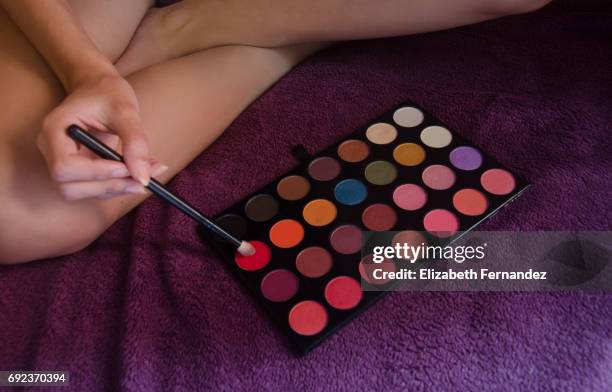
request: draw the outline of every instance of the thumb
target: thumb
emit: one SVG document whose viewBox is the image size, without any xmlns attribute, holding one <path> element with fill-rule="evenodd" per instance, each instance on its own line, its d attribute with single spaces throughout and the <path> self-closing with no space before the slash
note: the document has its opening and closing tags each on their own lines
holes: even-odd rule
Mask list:
<svg viewBox="0 0 612 392">
<path fill-rule="evenodd" d="M 151 170 L 148 141 L 142 126 L 138 112 L 134 110 L 130 110 L 118 115 L 114 116 L 114 120 L 111 126 L 114 131 L 121 138 L 123 147 L 123 154 L 126 165 L 132 177 L 144 186 L 148 185 L 151 175 Z"/>
</svg>

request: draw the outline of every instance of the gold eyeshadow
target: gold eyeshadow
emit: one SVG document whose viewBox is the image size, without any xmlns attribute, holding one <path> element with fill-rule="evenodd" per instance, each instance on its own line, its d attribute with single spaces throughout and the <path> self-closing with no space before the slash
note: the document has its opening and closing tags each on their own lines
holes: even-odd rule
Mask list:
<svg viewBox="0 0 612 392">
<path fill-rule="evenodd" d="M 296 168 L 222 212 L 215 220 L 221 227 L 240 238 L 251 242 L 258 251 L 252 256 L 239 256 L 221 242 L 212 241 L 229 267 L 251 291 L 301 354 L 309 351 L 386 292 L 393 282 L 371 279 L 371 260 L 360 252 L 363 232 L 399 231 L 394 240 L 419 244 L 429 241 L 420 232 L 443 241 L 450 240 L 457 232 L 470 230 L 523 191 L 527 183 L 419 107 L 410 102 L 388 112 L 312 157 L 302 159 Z M 379 264 L 384 271 L 395 271 L 396 265 L 391 259 Z M 381 291 L 364 290 L 364 286 L 380 288 Z"/>
<path fill-rule="evenodd" d="M 426 158 L 426 154 L 425 150 L 421 145 L 414 143 L 402 143 L 397 146 L 393 151 L 393 157 L 398 164 L 405 166 L 416 166 L 422 163 Z"/>
</svg>

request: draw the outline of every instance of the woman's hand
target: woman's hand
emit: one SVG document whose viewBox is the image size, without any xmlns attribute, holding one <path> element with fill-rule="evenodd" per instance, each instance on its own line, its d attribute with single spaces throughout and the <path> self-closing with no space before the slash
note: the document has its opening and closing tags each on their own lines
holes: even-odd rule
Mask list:
<svg viewBox="0 0 612 392">
<path fill-rule="evenodd" d="M 20 28 L 49 64 L 68 93 L 66 99 L 45 118 L 42 131 L 38 139 L 38 145 L 46 160 L 53 178 L 60 183 L 60 189 L 67 199 L 79 199 L 91 197 L 105 198 L 124 193 L 146 193 L 144 187 L 152 175 L 157 176 L 164 171 L 164 166 L 150 161 L 147 140 L 141 124 L 136 95 L 128 82 L 121 77 L 112 62 L 101 53 L 80 24 L 67 0 L 42 1 L 38 0 L 0 0 L 0 5 Z M 72 123 L 90 131 L 114 149 L 120 143 L 126 164 L 99 159 L 68 137 L 66 130 Z"/>
<path fill-rule="evenodd" d="M 141 124 L 137 98 L 130 84 L 117 74 L 110 73 L 79 82 L 60 105 L 47 115 L 43 123 L 43 127 L 38 139 L 38 146 L 45 158 L 53 179 L 59 183 L 62 194 L 68 199 L 73 200 L 93 197 L 107 198 L 126 193 L 146 194 L 143 185 L 147 185 L 150 177 L 159 175 L 168 168 L 151 160 L 146 136 Z M 66 130 L 72 123 L 90 131 L 112 148 L 117 148 L 120 143 L 125 163 L 117 162 L 98 158 L 86 148 L 79 145 L 68 136 Z"/>
</svg>

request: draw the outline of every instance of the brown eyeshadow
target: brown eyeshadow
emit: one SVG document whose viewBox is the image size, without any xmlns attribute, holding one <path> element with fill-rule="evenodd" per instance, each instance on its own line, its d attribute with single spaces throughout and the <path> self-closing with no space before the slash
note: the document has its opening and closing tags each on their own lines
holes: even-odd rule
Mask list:
<svg viewBox="0 0 612 392">
<path fill-rule="evenodd" d="M 301 274 L 310 278 L 318 278 L 328 273 L 332 266 L 332 257 L 328 251 L 324 248 L 316 246 L 312 246 L 301 251 L 296 258 L 296 267 Z"/>
<path fill-rule="evenodd" d="M 332 158 L 323 156 L 315 159 L 309 164 L 308 168 L 308 172 L 310 176 L 316 180 L 321 181 L 329 181 L 337 177 L 340 173 L 341 167 L 337 160 Z"/>
<path fill-rule="evenodd" d="M 352 139 L 344 142 L 339 145 L 337 151 L 340 158 L 345 161 L 353 163 L 362 161 L 368 157 L 369 153 L 369 149 L 368 145 L 361 141 Z"/>
<path fill-rule="evenodd" d="M 278 201 L 272 196 L 267 194 L 259 194 L 249 199 L 245 206 L 245 214 L 252 220 L 257 222 L 261 222 L 268 221 L 277 214 L 279 207 Z"/>
<path fill-rule="evenodd" d="M 303 198 L 307 195 L 310 190 L 310 185 L 309 181 L 305 178 L 301 176 L 296 175 L 292 175 L 282 179 L 277 185 L 277 192 L 279 196 L 283 199 L 291 201 L 299 200 Z"/>
</svg>

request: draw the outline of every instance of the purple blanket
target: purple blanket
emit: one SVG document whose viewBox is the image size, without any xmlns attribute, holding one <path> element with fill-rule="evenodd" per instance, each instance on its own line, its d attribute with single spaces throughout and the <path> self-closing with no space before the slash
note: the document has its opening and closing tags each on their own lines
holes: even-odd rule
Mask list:
<svg viewBox="0 0 612 392">
<path fill-rule="evenodd" d="M 305 358 L 295 358 L 276 329 L 206 245 L 199 242 L 191 221 L 153 197 L 120 221 L 88 249 L 68 257 L 0 269 L 0 369 L 70 370 L 72 390 L 122 389 L 127 390 L 297 390 L 340 389 L 389 390 L 612 390 L 612 294 L 518 293 L 392 293 Z M 171 187 L 211 216 L 296 165 L 289 148 L 300 142 L 314 153 L 405 99 L 412 99 L 535 184 L 523 197 L 485 223 L 484 230 L 579 229 L 611 230 L 612 224 L 612 6 L 591 2 L 558 3 L 539 12 L 449 31 L 402 38 L 345 44 L 315 56 L 298 67 L 242 114 L 219 140 L 174 180 Z M 243 146 L 246 137 L 253 143 Z"/>
</svg>

